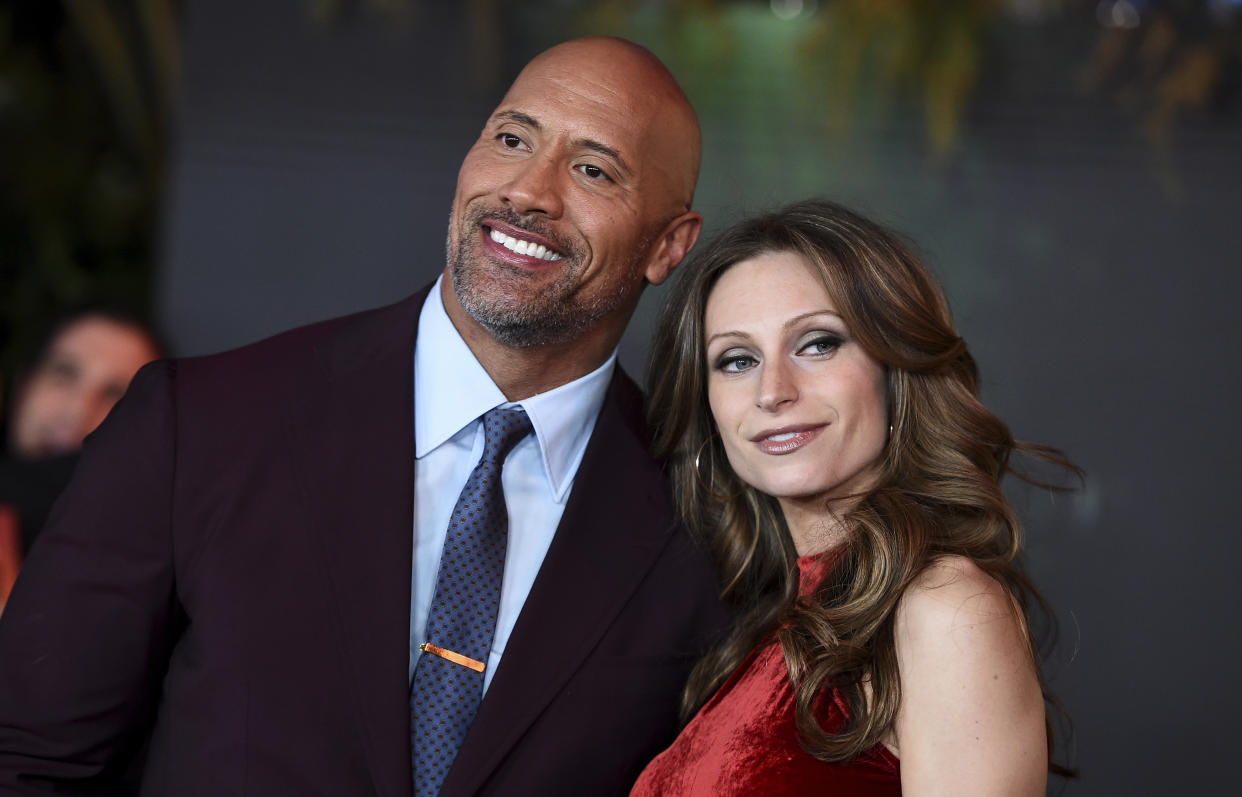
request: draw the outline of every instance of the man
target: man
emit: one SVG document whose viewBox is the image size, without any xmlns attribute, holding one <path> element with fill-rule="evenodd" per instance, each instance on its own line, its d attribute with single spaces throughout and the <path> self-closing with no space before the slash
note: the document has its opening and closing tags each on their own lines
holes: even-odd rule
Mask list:
<svg viewBox="0 0 1242 797">
<path fill-rule="evenodd" d="M 34 362 L 19 379 L 8 424 L 8 454 L 0 459 L 0 607 L 7 598 L 25 551 L 29 549 L 44 524 L 52 504 L 68 482 L 84 438 L 97 427 L 121 396 L 140 367 L 162 355 L 152 333 L 131 316 L 104 308 L 88 308 L 74 312 L 60 321 L 47 337 Z"/>
<path fill-rule="evenodd" d="M 160 348 L 149 331 L 134 319 L 114 311 L 92 308 L 73 313 L 59 323 L 46 342 L 35 363 L 17 385 L 9 427 L 10 453 L 21 459 L 38 459 L 79 451 L 85 437 L 99 425 L 123 394 L 138 369 L 161 356 Z"/>
<path fill-rule="evenodd" d="M 624 795 L 641 768 L 674 735 L 679 692 L 694 658 L 723 619 L 706 559 L 675 525 L 660 467 L 649 459 L 638 390 L 614 365 L 616 344 L 645 282 L 661 282 L 695 243 L 701 220 L 690 208 L 699 152 L 697 121 L 673 79 L 650 53 L 620 39 L 589 39 L 563 44 L 539 56 L 520 74 L 463 162 L 450 218 L 447 267 L 436 287 L 390 307 L 305 328 L 228 354 L 149 366 L 88 445 L 73 484 L 15 590 L 0 628 L 0 792 L 104 788 L 149 733 L 144 794 Z M 478 530 L 498 525 L 490 509 L 498 468 L 507 515 L 507 554 L 502 561 L 462 561 Z M 452 591 L 470 596 L 466 610 L 489 603 L 494 623 L 443 615 Z M 507 454 L 494 455 L 497 410 L 520 431 Z M 450 636 L 471 623 L 487 627 L 482 653 L 465 649 Z M 477 678 L 470 707 L 447 697 L 458 679 Z M 475 600 L 475 592 L 495 587 L 495 569 L 504 568 L 498 595 Z"/>
</svg>

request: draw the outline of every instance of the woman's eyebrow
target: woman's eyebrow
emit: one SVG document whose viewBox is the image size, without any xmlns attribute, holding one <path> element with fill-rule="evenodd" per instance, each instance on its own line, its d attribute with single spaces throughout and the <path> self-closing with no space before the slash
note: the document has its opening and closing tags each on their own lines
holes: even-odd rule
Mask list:
<svg viewBox="0 0 1242 797">
<path fill-rule="evenodd" d="M 821 315 L 829 315 L 839 319 L 841 318 L 840 314 L 826 308 L 824 309 L 811 311 L 800 314 L 790 319 L 783 324 L 783 328 L 787 329 L 809 318 Z M 726 330 L 714 334 L 706 339 L 705 344 L 709 344 L 717 338 L 734 336 L 744 338 L 751 337 L 746 333 L 739 330 Z"/>
</svg>

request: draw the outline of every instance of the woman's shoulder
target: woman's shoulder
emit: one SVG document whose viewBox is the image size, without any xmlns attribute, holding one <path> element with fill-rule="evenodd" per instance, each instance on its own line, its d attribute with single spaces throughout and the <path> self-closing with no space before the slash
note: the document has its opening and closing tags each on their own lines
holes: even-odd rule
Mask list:
<svg viewBox="0 0 1242 797">
<path fill-rule="evenodd" d="M 997 626 L 996 630 L 1022 627 L 1021 613 L 1009 591 L 971 559 L 963 556 L 949 555 L 937 558 L 920 572 L 902 595 L 897 607 L 896 622 L 899 632 L 918 634 L 930 633 L 938 635 L 981 626 Z"/>
<path fill-rule="evenodd" d="M 1014 786 L 1012 793 L 1042 793 L 1046 769 L 1046 744 L 1043 700 L 1024 620 L 1009 590 L 970 559 L 963 557 L 942 557 L 927 567 L 907 589 L 898 604 L 894 633 L 901 684 L 901 703 L 895 723 L 895 746 L 902 760 L 903 783 L 941 787 L 959 794 L 996 793 L 1000 783 Z"/>
<path fill-rule="evenodd" d="M 1042 702 L 1030 642 L 1022 612 L 1008 589 L 967 557 L 945 556 L 930 564 L 907 589 L 898 604 L 895 620 L 894 637 L 903 691 L 903 702 L 933 696 L 936 702 L 949 697 L 969 703 L 979 700 L 1037 706 L 1042 713 Z"/>
</svg>

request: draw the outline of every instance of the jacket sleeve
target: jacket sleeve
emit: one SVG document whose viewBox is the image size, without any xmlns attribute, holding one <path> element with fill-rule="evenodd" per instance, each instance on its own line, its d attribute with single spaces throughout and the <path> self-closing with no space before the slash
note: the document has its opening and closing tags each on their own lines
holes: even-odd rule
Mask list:
<svg viewBox="0 0 1242 797">
<path fill-rule="evenodd" d="M 107 419 L 87 441 L 73 479 L 55 507 L 46 528 L 24 566 L 0 622 L 0 794 L 109 793 L 148 730 L 171 649 L 184 622 L 175 595 L 171 517 L 176 452 L 174 392 L 175 362 L 157 362 L 143 368 Z"/>
</svg>

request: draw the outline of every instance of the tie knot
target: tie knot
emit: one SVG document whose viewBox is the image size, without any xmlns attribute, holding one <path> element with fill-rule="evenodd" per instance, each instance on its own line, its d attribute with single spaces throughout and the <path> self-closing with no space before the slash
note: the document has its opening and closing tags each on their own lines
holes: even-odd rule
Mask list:
<svg viewBox="0 0 1242 797">
<path fill-rule="evenodd" d="M 492 409 L 483 415 L 485 438 L 483 459 L 495 462 L 503 461 L 512 448 L 533 429 L 530 419 L 521 407 Z"/>
</svg>

